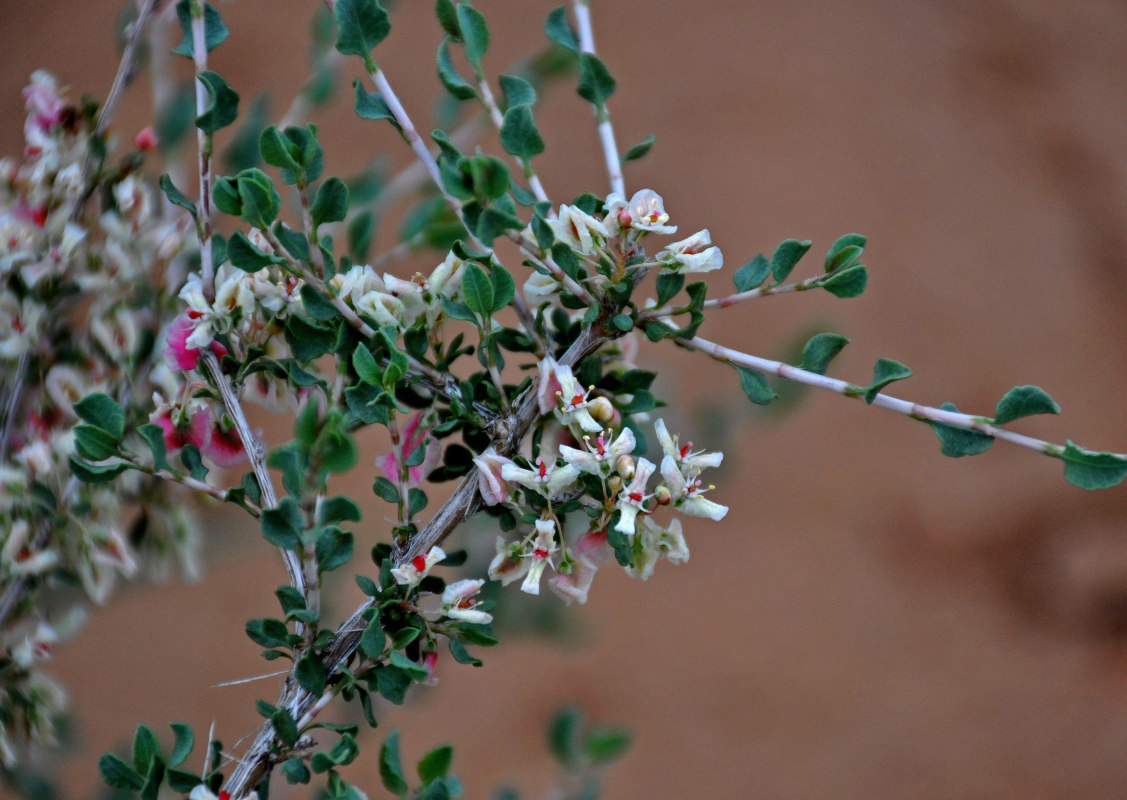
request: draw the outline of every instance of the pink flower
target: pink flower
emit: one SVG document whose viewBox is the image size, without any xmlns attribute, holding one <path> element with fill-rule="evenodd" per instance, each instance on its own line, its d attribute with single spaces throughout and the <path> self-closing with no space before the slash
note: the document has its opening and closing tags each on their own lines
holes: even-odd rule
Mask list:
<svg viewBox="0 0 1127 800">
<path fill-rule="evenodd" d="M 438 441 L 429 435 L 430 429 L 421 424 L 425 413 L 421 411 L 411 416 L 406 424 L 401 430 L 400 452 L 404 461 L 425 441 L 424 457 L 420 464 L 408 467 L 408 487 L 418 487 L 438 464 L 441 457 L 442 448 Z M 377 464 L 391 482 L 397 482 L 399 477 L 396 457 L 394 451 L 377 458 Z"/>
<path fill-rule="evenodd" d="M 169 406 L 162 406 L 150 420 L 162 429 L 166 450 L 171 453 L 181 449 L 185 444 L 191 444 L 203 451 L 207 445 L 211 430 L 209 413 L 206 407 L 200 407 L 190 415 L 185 411 L 178 409 L 176 414 Z"/>
<path fill-rule="evenodd" d="M 478 471 L 478 486 L 484 502 L 488 505 L 495 505 L 507 501 L 512 493 L 512 485 L 502 476 L 506 466 L 515 466 L 511 460 L 497 454 L 490 448 L 472 460 Z"/>
<path fill-rule="evenodd" d="M 167 332 L 164 353 L 167 362 L 171 367 L 185 371 L 195 369 L 198 363 L 199 349 L 187 346 L 187 341 L 195 329 L 193 314 L 199 316 L 198 312 L 186 311 L 177 316 L 170 325 Z M 227 349 L 217 342 L 212 342 L 211 346 L 216 355 L 220 357 L 227 354 Z"/>
<path fill-rule="evenodd" d="M 158 146 L 158 139 L 154 130 L 153 126 L 149 125 L 138 132 L 134 139 L 134 144 L 139 150 L 146 151 L 152 151 Z"/>
<path fill-rule="evenodd" d="M 237 465 L 247 459 L 246 451 L 240 438 L 234 427 L 221 418 L 211 420 L 208 439 L 201 451 L 206 458 L 218 467 L 229 467 Z"/>
</svg>

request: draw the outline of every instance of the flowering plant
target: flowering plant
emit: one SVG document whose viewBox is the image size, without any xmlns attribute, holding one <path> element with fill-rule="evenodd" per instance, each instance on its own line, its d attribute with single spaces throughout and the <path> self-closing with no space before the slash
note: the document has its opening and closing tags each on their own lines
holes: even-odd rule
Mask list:
<svg viewBox="0 0 1127 800">
<path fill-rule="evenodd" d="M 413 684 L 433 682 L 442 647 L 459 663 L 480 664 L 467 648 L 495 643 L 481 574 L 446 582 L 463 559 L 446 541 L 471 516 L 489 517 L 496 546 L 486 576 L 537 595 L 544 584 L 565 603 L 586 603 L 598 570 L 618 565 L 631 577 L 650 578 L 661 558 L 678 565 L 690 558 L 684 532 L 727 515 L 704 476 L 724 458 L 669 431 L 653 390 L 656 374 L 638 365 L 639 340 L 699 352 L 733 368 L 751 403 L 771 402 L 773 375 L 894 410 L 930 425 L 947 456 L 979 455 L 999 438 L 1064 461 L 1065 478 L 1086 489 L 1115 485 L 1127 474 L 1127 457 L 1036 440 L 1005 427 L 1021 418 L 1060 410 L 1046 391 L 1025 384 L 1006 393 L 989 416 L 901 401 L 884 390 L 912 373 L 896 360 L 879 359 L 864 386 L 825 375 L 849 340 L 830 332 L 809 339 L 797 366 L 754 356 L 698 336 L 707 316 L 760 296 L 819 289 L 843 299 L 866 290 L 865 237 L 850 233 L 834 241 L 812 277 L 788 283 L 812 243 L 791 239 L 731 271 L 735 292 L 709 299 L 714 285 L 691 277 L 723 269 L 724 258 L 706 228 L 675 242 L 678 226 L 653 188 L 627 192 L 621 165 L 645 154 L 646 144 L 620 155 L 607 109 L 616 84 L 594 48 L 587 4 L 551 12 L 545 30 L 579 73 L 578 93 L 594 110 L 611 186 L 558 204 L 549 198 L 533 165 L 546 147 L 535 122 L 536 76 L 501 75 L 499 104 L 482 63 L 490 41 L 484 16 L 467 2 L 434 4 L 444 36 L 437 60 L 439 79 L 453 99 L 481 104 L 519 178 L 500 155 L 471 154 L 440 130 L 430 151 L 372 53 L 390 31 L 391 18 L 376 0 L 331 2 L 335 50 L 368 78 L 354 85 L 358 117 L 392 125 L 410 146 L 431 182 L 406 231 L 405 250 L 441 244 L 427 271 L 409 275 L 387 256 L 365 257 L 373 222 L 344 179 L 328 176 L 315 124 L 261 125 L 252 165 L 218 175 L 212 158 L 215 136 L 238 119 L 239 94 L 208 66 L 208 53 L 227 38 L 218 10 L 193 0 L 174 6 L 185 37 L 176 51 L 195 62 L 195 168 L 191 183 L 171 168 L 154 183 L 142 167 L 159 140 L 146 129 L 117 165 L 108 160 L 107 130 L 114 105 L 75 107 L 47 73 L 37 73 L 27 92 L 26 157 L 2 164 L 3 218 L 0 354 L 6 373 L 1 450 L 7 535 L 1 552 L 5 706 L 0 711 L 0 748 L 9 767 L 27 740 L 51 741 L 60 692 L 37 668 L 75 616 L 46 617 L 41 598 L 57 581 L 77 579 L 91 600 L 105 602 L 117 577 L 147 567 L 196 569 L 198 524 L 181 500 L 180 488 L 240 507 L 280 551 L 290 580 L 277 591 L 280 615 L 248 621 L 247 636 L 290 670 L 281 696 L 259 703 L 264 726 L 230 771 L 210 737 L 200 769 L 184 770 L 195 736 L 175 723 L 173 749 L 164 753 L 150 729 L 139 727 L 132 760 L 103 756 L 101 774 L 115 788 L 154 797 L 164 785 L 195 798 L 247 796 L 279 775 L 293 784 L 323 780 L 331 797 L 363 797 L 341 770 L 358 757 L 358 725 L 318 722 L 321 710 L 338 700 L 355 702 L 374 727 L 377 698 L 402 703 Z M 330 485 L 359 462 L 359 443 L 383 428 L 390 446 L 368 472 L 393 521 L 381 526 L 368 568 L 353 559 L 362 507 Z M 409 786 L 391 736 L 380 751 L 384 786 L 403 797 L 457 795 L 446 750 L 434 750 L 419 766 L 420 786 Z M 350 616 L 332 619 L 320 600 L 326 584 L 349 563 L 366 598 Z M 292 414 L 293 437 L 268 449 L 246 415 L 248 401 Z M 131 28 L 123 69 L 131 69 L 135 45 L 147 27 L 163 24 L 157 3 L 145 2 Z M 429 517 L 423 515 L 446 481 L 458 483 Z M 596 762 L 621 744 L 588 754 Z"/>
</svg>

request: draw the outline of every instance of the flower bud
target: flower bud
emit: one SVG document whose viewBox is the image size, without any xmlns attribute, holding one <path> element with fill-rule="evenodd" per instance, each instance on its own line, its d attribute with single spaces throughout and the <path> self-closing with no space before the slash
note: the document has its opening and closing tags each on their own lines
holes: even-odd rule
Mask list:
<svg viewBox="0 0 1127 800">
<path fill-rule="evenodd" d="M 672 493 L 670 489 L 663 484 L 655 489 L 653 496 L 659 506 L 664 506 L 669 504 L 672 499 Z"/>
<path fill-rule="evenodd" d="M 619 475 L 625 480 L 629 480 L 633 478 L 635 473 L 635 461 L 633 457 L 627 454 L 623 454 L 618 457 L 615 462 L 615 468 Z"/>
<path fill-rule="evenodd" d="M 615 414 L 615 410 L 614 406 L 609 399 L 603 396 L 599 396 L 588 402 L 588 410 L 591 415 L 596 421 L 605 425 L 613 420 Z"/>
<path fill-rule="evenodd" d="M 612 475 L 607 480 L 607 485 L 612 493 L 618 493 L 622 488 L 624 484 L 622 478 L 617 475 Z"/>
</svg>

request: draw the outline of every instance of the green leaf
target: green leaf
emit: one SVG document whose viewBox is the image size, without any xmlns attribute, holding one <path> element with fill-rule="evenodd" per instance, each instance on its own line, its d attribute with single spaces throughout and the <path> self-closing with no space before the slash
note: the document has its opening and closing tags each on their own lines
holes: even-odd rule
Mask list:
<svg viewBox="0 0 1127 800">
<path fill-rule="evenodd" d="M 437 779 L 447 777 L 453 758 L 453 748 L 447 745 L 436 748 L 425 755 L 419 762 L 417 768 L 419 776 L 423 783 L 428 784 Z"/>
<path fill-rule="evenodd" d="M 322 530 L 317 539 L 315 547 L 315 556 L 319 571 L 324 572 L 332 571 L 346 563 L 351 559 L 353 551 L 353 534 L 334 526 L 329 526 Z"/>
<path fill-rule="evenodd" d="M 377 476 L 373 484 L 373 492 L 382 499 L 390 503 L 397 504 L 400 502 L 400 496 L 398 491 L 393 483 L 385 477 L 381 476 Z"/>
<path fill-rule="evenodd" d="M 403 773 L 399 752 L 398 730 L 393 730 L 381 748 L 379 763 L 379 769 L 381 780 L 385 788 L 390 792 L 401 797 L 406 796 L 409 788 Z"/>
<path fill-rule="evenodd" d="M 911 376 L 912 372 L 908 367 L 897 361 L 880 357 L 874 367 L 874 378 L 872 383 L 864 389 L 863 396 L 867 404 L 871 404 L 884 387 L 896 381 L 902 380 Z"/>
<path fill-rule="evenodd" d="M 942 455 L 955 458 L 983 453 L 990 449 L 994 442 L 994 438 L 979 432 L 971 431 L 946 424 L 928 421 L 930 425 L 940 442 Z M 944 403 L 938 407 L 944 411 L 959 412 L 958 408 L 952 403 Z"/>
<path fill-rule="evenodd" d="M 188 724 L 173 721 L 170 725 L 174 735 L 174 743 L 172 752 L 168 758 L 168 767 L 175 767 L 184 762 L 194 747 L 194 733 Z"/>
<path fill-rule="evenodd" d="M 261 524 L 264 537 L 273 544 L 284 549 L 294 549 L 300 544 L 303 527 L 301 511 L 293 497 L 284 497 L 275 508 L 266 509 L 262 512 Z"/>
<path fill-rule="evenodd" d="M 800 241 L 792 239 L 787 239 L 778 245 L 771 259 L 771 270 L 775 283 L 780 283 L 788 277 L 794 267 L 810 248 L 812 243 L 810 240 Z"/>
<path fill-rule="evenodd" d="M 301 166 L 296 155 L 293 151 L 294 143 L 282 134 L 274 124 L 262 130 L 259 136 L 259 150 L 264 161 L 271 166 L 296 172 L 300 170 Z"/>
<path fill-rule="evenodd" d="M 566 8 L 563 4 L 552 10 L 548 15 L 544 25 L 544 31 L 549 39 L 574 53 L 578 54 L 580 49 L 577 36 L 566 19 Z"/>
<path fill-rule="evenodd" d="M 388 13 L 377 0 L 337 0 L 334 10 L 338 30 L 335 48 L 342 54 L 362 56 L 369 72 L 375 68 L 369 53 L 390 33 L 391 25 Z"/>
<path fill-rule="evenodd" d="M 253 227 L 268 229 L 280 211 L 280 197 L 271 178 L 259 169 L 253 168 L 242 172 L 237 177 L 236 182 L 241 207 L 239 215 L 242 220 Z"/>
<path fill-rule="evenodd" d="M 864 292 L 867 286 L 867 270 L 865 266 L 858 264 L 833 274 L 818 284 L 835 296 L 844 299 L 858 296 Z"/>
<path fill-rule="evenodd" d="M 594 731 L 588 735 L 584 744 L 584 749 L 591 763 L 596 766 L 606 764 L 618 759 L 629 749 L 632 739 L 630 732 L 622 729 L 604 729 Z"/>
<path fill-rule="evenodd" d="M 771 269 L 770 261 L 761 253 L 735 271 L 733 278 L 737 291 L 742 293 L 758 287 L 765 280 Z"/>
<path fill-rule="evenodd" d="M 193 478 L 200 480 L 205 480 L 208 470 L 203 464 L 199 448 L 193 444 L 187 444 L 182 447 L 180 454 L 180 460 Z"/>
<path fill-rule="evenodd" d="M 155 735 L 151 729 L 142 724 L 137 726 L 133 744 L 133 764 L 138 773 L 142 775 L 148 774 L 155 758 L 160 756 L 160 748 Z"/>
<path fill-rule="evenodd" d="M 189 211 L 195 219 L 197 215 L 197 208 L 190 200 L 177 189 L 168 173 L 163 173 L 160 178 L 159 183 L 160 187 L 168 200 L 172 204 L 183 208 Z"/>
<path fill-rule="evenodd" d="M 461 281 L 462 296 L 467 307 L 471 310 L 483 316 L 489 315 L 493 312 L 494 296 L 492 283 L 486 271 L 477 263 L 468 263 L 464 269 Z"/>
<path fill-rule="evenodd" d="M 435 4 L 435 12 L 439 23 L 448 36 L 460 40 L 461 34 L 455 9 L 452 0 L 437 0 Z"/>
<path fill-rule="evenodd" d="M 581 713 L 576 707 L 568 707 L 558 711 L 553 717 L 549 724 L 548 733 L 548 741 L 550 750 L 556 759 L 565 766 L 573 766 L 581 763 L 582 757 L 581 743 L 583 722 Z"/>
<path fill-rule="evenodd" d="M 295 784 L 299 783 L 304 784 L 309 783 L 312 775 L 309 769 L 300 757 L 296 756 L 288 759 L 282 764 L 280 770 L 283 776 L 291 784 Z"/>
<path fill-rule="evenodd" d="M 803 359 L 798 368 L 823 375 L 829 364 L 851 340 L 841 335 L 833 333 L 820 333 L 811 338 L 803 348 Z"/>
<path fill-rule="evenodd" d="M 386 636 L 381 624 L 378 613 L 368 623 L 360 639 L 359 645 L 364 655 L 371 659 L 378 659 L 383 653 L 386 642 Z"/>
<path fill-rule="evenodd" d="M 456 100 L 467 100 L 477 97 L 477 93 L 474 87 L 467 82 L 458 71 L 451 58 L 448 45 L 448 40 L 444 40 L 439 46 L 436 59 L 437 71 L 438 76 L 446 89 Z"/>
<path fill-rule="evenodd" d="M 482 666 L 483 662 L 479 659 L 473 657 L 459 641 L 455 639 L 449 639 L 448 644 L 451 654 L 457 663 L 464 664 L 468 664 L 477 667 Z"/>
<path fill-rule="evenodd" d="M 270 719 L 276 734 L 286 748 L 292 748 L 296 743 L 300 735 L 295 721 L 291 713 L 286 708 L 275 708 L 270 715 Z"/>
<path fill-rule="evenodd" d="M 733 365 L 740 377 L 741 386 L 750 401 L 759 405 L 766 405 L 777 396 L 761 372 L 755 370 Z"/>
<path fill-rule="evenodd" d="M 232 265 L 248 273 L 252 273 L 274 264 L 284 263 L 284 259 L 278 256 L 266 253 L 256 248 L 242 231 L 235 231 L 228 243 L 228 257 Z"/>
<path fill-rule="evenodd" d="M 75 450 L 81 458 L 91 461 L 102 461 L 118 453 L 118 442 L 108 433 L 92 425 L 80 424 L 73 428 L 74 436 Z"/>
<path fill-rule="evenodd" d="M 825 259 L 825 272 L 831 272 L 850 266 L 860 256 L 867 241 L 866 237 L 860 234 L 853 233 L 842 236 L 831 245 Z"/>
<path fill-rule="evenodd" d="M 108 434 L 114 442 L 120 442 L 124 435 L 125 415 L 123 407 L 105 393 L 93 393 L 74 403 L 74 411 L 81 419 Z"/>
<path fill-rule="evenodd" d="M 1059 414 L 1061 409 L 1057 403 L 1040 387 L 1033 385 L 1023 385 L 1012 388 L 997 404 L 994 421 L 995 425 L 1001 425 L 1023 417 L 1038 414 Z"/>
<path fill-rule="evenodd" d="M 340 314 L 337 308 L 311 284 L 306 283 L 301 286 L 300 294 L 304 311 L 313 319 L 319 322 L 328 322 L 337 318 Z M 313 378 L 310 384 L 315 383 L 317 379 Z"/>
<path fill-rule="evenodd" d="M 354 102 L 354 107 L 357 114 L 361 119 L 376 120 L 385 119 L 391 121 L 397 129 L 401 129 L 386 101 L 378 92 L 369 93 L 364 90 L 360 80 L 356 79 L 353 84 L 355 89 Z"/>
<path fill-rule="evenodd" d="M 577 90 L 579 95 L 597 107 L 602 107 L 615 90 L 616 86 L 615 80 L 603 62 L 595 55 L 588 53 L 582 53 L 579 60 L 580 72 L 579 84 Z"/>
<path fill-rule="evenodd" d="M 656 282 L 657 296 L 657 307 L 659 308 L 665 305 L 680 291 L 684 284 L 684 275 L 675 272 L 663 271 L 657 276 Z"/>
<path fill-rule="evenodd" d="M 484 16 L 464 0 L 456 5 L 456 13 L 467 60 L 477 69 L 480 69 L 480 63 L 482 58 L 488 50 L 490 37 L 488 29 Z"/>
<path fill-rule="evenodd" d="M 325 667 L 320 658 L 314 652 L 306 652 L 297 662 L 295 666 L 295 676 L 300 686 L 316 697 L 320 696 L 324 690 L 327 680 L 327 675 Z"/>
<path fill-rule="evenodd" d="M 317 191 L 311 210 L 313 225 L 316 227 L 327 222 L 337 222 L 345 219 L 349 205 L 349 193 L 344 181 L 336 177 L 331 177 L 321 183 Z"/>
<path fill-rule="evenodd" d="M 411 487 L 408 492 L 408 516 L 412 517 L 423 510 L 427 506 L 428 498 L 425 492 L 422 489 Z"/>
<path fill-rule="evenodd" d="M 504 74 L 499 76 L 499 82 L 506 101 L 506 110 L 518 105 L 533 105 L 536 100 L 536 92 L 532 84 L 519 76 Z"/>
<path fill-rule="evenodd" d="M 289 630 L 282 621 L 274 618 L 249 619 L 245 625 L 245 631 L 248 637 L 257 644 L 265 648 L 284 647 L 289 648 Z"/>
<path fill-rule="evenodd" d="M 197 78 L 205 87 L 209 96 L 209 103 L 205 111 L 196 118 L 196 126 L 209 134 L 213 134 L 218 130 L 234 122 L 238 114 L 238 105 L 239 95 L 230 87 L 222 76 L 210 70 L 198 73 Z"/>
<path fill-rule="evenodd" d="M 1078 447 L 1069 439 L 1063 451 L 1058 457 L 1065 461 L 1065 478 L 1074 485 L 1090 490 L 1112 487 L 1120 483 L 1127 475 L 1127 458 L 1113 453 L 1091 451 Z"/>
<path fill-rule="evenodd" d="M 512 301 L 515 294 L 515 283 L 512 275 L 502 264 L 496 263 L 490 268 L 490 278 L 493 295 L 493 301 L 491 309 L 493 313 L 500 311 Z"/>
<path fill-rule="evenodd" d="M 500 131 L 500 141 L 504 150 L 523 161 L 527 161 L 545 150 L 544 142 L 535 124 L 531 108 L 524 104 L 510 106 L 506 111 Z"/>
<path fill-rule="evenodd" d="M 70 470 L 78 480 L 87 483 L 102 483 L 110 481 L 127 469 L 129 465 L 123 464 L 104 465 L 86 464 L 70 455 L 68 459 Z"/>
<path fill-rule="evenodd" d="M 381 386 L 383 382 L 383 372 L 368 348 L 364 343 L 358 343 L 352 357 L 352 364 L 362 382 L 376 386 Z"/>
<path fill-rule="evenodd" d="M 639 142 L 628 149 L 620 158 L 620 163 L 624 164 L 627 162 L 640 159 L 646 155 L 656 141 L 656 136 L 652 133 L 647 135 Z"/>
<path fill-rule="evenodd" d="M 209 52 L 223 42 L 228 37 L 228 31 L 217 9 L 208 2 L 204 7 L 204 27 L 205 49 Z M 182 42 L 170 52 L 194 60 L 194 38 L 191 25 L 191 14 L 189 0 L 179 0 L 176 6 L 176 12 L 182 35 Z"/>
<path fill-rule="evenodd" d="M 145 782 L 141 775 L 118 756 L 108 753 L 101 756 L 99 763 L 99 770 L 105 783 L 113 788 L 128 791 L 138 791 L 143 787 Z"/>
<path fill-rule="evenodd" d="M 347 521 L 357 522 L 361 520 L 361 510 L 357 503 L 347 496 L 335 496 L 325 500 L 319 505 L 317 515 L 319 523 L 323 525 Z"/>
</svg>

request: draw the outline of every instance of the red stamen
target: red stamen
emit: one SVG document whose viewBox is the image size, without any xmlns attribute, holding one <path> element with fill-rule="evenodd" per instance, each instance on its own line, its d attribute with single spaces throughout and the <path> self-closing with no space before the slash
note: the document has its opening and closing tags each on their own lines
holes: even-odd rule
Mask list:
<svg viewBox="0 0 1127 800">
<path fill-rule="evenodd" d="M 643 498 L 642 493 L 638 492 L 631 492 L 628 496 L 631 500 L 638 503 L 642 502 Z"/>
<path fill-rule="evenodd" d="M 579 393 L 573 396 L 571 401 L 571 405 L 574 406 L 578 405 L 584 402 L 584 393 Z"/>
<path fill-rule="evenodd" d="M 426 570 L 426 558 L 422 555 L 416 555 L 412 560 L 412 566 L 420 573 Z"/>
<path fill-rule="evenodd" d="M 542 460 L 538 458 L 537 461 L 539 477 L 542 479 L 546 478 L 547 472 L 546 466 Z"/>
<path fill-rule="evenodd" d="M 534 551 L 533 555 L 538 558 L 547 558 L 549 554 L 548 551 L 542 548 L 538 548 Z"/>
<path fill-rule="evenodd" d="M 690 442 L 682 447 L 680 451 L 680 458 L 684 459 L 690 451 L 692 446 L 692 442 Z"/>
</svg>

